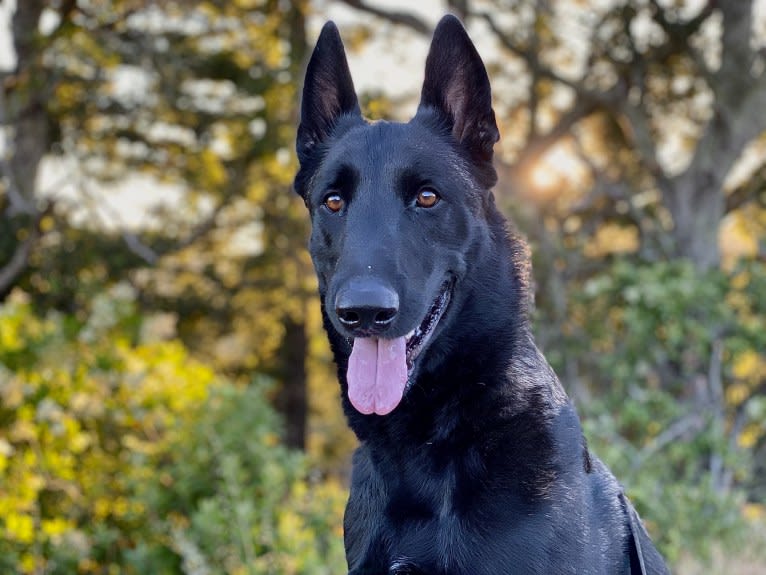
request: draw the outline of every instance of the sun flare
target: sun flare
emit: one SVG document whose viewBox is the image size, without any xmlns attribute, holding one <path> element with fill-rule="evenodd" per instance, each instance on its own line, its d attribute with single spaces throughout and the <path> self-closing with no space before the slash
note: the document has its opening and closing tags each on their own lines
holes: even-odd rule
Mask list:
<svg viewBox="0 0 766 575">
<path fill-rule="evenodd" d="M 539 158 L 529 172 L 529 180 L 533 188 L 541 194 L 548 195 L 555 192 L 563 187 L 570 187 L 580 181 L 586 173 L 581 160 L 577 156 L 568 146 L 561 144 L 554 147 Z"/>
</svg>

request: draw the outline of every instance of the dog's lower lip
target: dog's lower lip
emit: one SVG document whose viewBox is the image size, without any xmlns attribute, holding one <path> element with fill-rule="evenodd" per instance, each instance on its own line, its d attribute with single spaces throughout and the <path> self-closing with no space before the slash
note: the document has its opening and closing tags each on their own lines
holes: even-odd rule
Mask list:
<svg viewBox="0 0 766 575">
<path fill-rule="evenodd" d="M 406 350 L 407 369 L 412 370 L 416 358 L 428 342 L 445 312 L 451 298 L 451 293 L 454 282 L 451 277 L 445 281 L 442 285 L 437 296 L 425 316 L 420 325 L 405 336 L 407 341 Z"/>
</svg>

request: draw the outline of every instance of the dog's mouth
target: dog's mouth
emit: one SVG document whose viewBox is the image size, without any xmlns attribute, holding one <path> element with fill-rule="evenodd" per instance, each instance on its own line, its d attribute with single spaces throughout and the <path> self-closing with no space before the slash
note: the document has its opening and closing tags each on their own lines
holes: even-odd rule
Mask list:
<svg viewBox="0 0 766 575">
<path fill-rule="evenodd" d="M 433 302 L 421 323 L 417 328 L 406 335 L 406 361 L 408 372 L 411 372 L 415 361 L 419 354 L 427 345 L 447 307 L 451 298 L 453 280 L 450 279 L 444 282 L 441 287 L 439 294 Z"/>
<path fill-rule="evenodd" d="M 405 336 L 393 339 L 363 338 L 355 338 L 347 369 L 348 395 L 350 402 L 360 413 L 386 415 L 395 409 L 400 402 L 406 390 L 412 383 L 411 379 L 417 358 L 427 347 L 450 302 L 454 281 L 451 277 L 443 283 L 436 297 L 419 325 Z"/>
</svg>

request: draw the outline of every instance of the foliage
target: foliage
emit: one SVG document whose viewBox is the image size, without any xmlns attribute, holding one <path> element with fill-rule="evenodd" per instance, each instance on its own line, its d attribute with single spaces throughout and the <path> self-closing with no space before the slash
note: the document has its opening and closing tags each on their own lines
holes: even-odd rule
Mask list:
<svg viewBox="0 0 766 575">
<path fill-rule="evenodd" d="M 745 489 L 754 473 L 753 449 L 766 435 L 766 398 L 760 390 L 766 365 L 766 330 L 762 298 L 766 268 L 757 262 L 743 264 L 730 274 L 717 269 L 699 273 L 690 262 L 681 261 L 640 264 L 622 259 L 591 280 L 573 298 L 568 352 L 578 357 L 593 397 L 584 406 L 586 431 L 596 453 L 603 457 L 622 481 L 644 517 L 651 517 L 648 525 L 667 556 L 675 561 L 683 550 L 706 558 L 713 540 L 730 549 L 742 541 L 747 528 L 743 514 L 747 495 Z"/>
<path fill-rule="evenodd" d="M 0 520 L 4 534 L 0 541 L 0 571 L 24 573 L 180 573 L 263 573 L 318 574 L 336 572 L 343 561 L 341 536 L 329 526 L 339 525 L 344 491 L 332 482 L 308 482 L 305 458 L 279 445 L 280 421 L 267 403 L 264 383 L 241 388 L 216 377 L 210 368 L 192 358 L 178 341 L 151 341 L 146 322 L 136 314 L 132 291 L 121 285 L 97 297 L 85 322 L 58 313 L 39 318 L 22 296 L 0 307 L 0 486 Z"/>
<path fill-rule="evenodd" d="M 216 390 L 181 430 L 182 441 L 176 441 L 169 451 L 161 484 L 153 483 L 143 497 L 159 517 L 165 517 L 155 525 L 175 552 L 182 557 L 185 572 L 226 573 L 274 573 L 320 575 L 341 571 L 344 560 L 339 518 L 345 499 L 344 491 L 333 482 L 320 483 L 306 481 L 303 456 L 280 445 L 278 418 L 264 400 L 264 383 L 256 383 L 246 388 L 225 387 Z"/>
</svg>

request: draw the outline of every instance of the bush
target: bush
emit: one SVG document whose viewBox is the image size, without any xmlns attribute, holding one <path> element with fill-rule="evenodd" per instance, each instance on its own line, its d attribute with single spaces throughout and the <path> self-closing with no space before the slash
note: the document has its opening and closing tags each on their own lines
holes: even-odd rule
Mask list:
<svg viewBox="0 0 766 575">
<path fill-rule="evenodd" d="M 766 372 L 766 315 L 762 295 L 766 285 L 766 269 L 757 263 L 729 272 L 714 270 L 700 274 L 688 261 L 641 264 L 619 260 L 609 269 L 591 280 L 573 297 L 568 354 L 573 354 L 592 398 L 582 408 L 586 433 L 595 452 L 607 462 L 624 485 L 665 555 L 673 562 L 685 551 L 705 559 L 715 542 L 730 550 L 747 541 L 748 526 L 743 511 L 754 508 L 747 504 L 748 487 L 753 480 L 753 449 L 766 435 L 766 401 L 758 389 Z"/>
<path fill-rule="evenodd" d="M 159 547 L 154 540 L 142 543 L 142 553 L 149 556 L 169 551 L 181 558 L 184 572 L 200 574 L 285 574 L 320 575 L 342 572 L 345 566 L 340 521 L 346 495 L 340 486 L 331 482 L 308 482 L 304 457 L 279 445 L 277 416 L 264 400 L 266 387 L 262 381 L 245 388 L 226 386 L 214 389 L 208 401 L 183 425 L 165 457 L 160 482 L 151 483 L 140 497 L 155 514 L 153 529 L 161 535 Z"/>
<path fill-rule="evenodd" d="M 55 314 L 39 318 L 21 296 L 0 307 L 0 485 L 0 562 L 0 572 L 65 574 L 80 573 L 255 573 L 318 574 L 342 571 L 344 565 L 339 528 L 344 496 L 342 488 L 330 482 L 308 483 L 308 468 L 302 457 L 279 446 L 280 423 L 265 399 L 265 383 L 239 387 L 216 376 L 210 368 L 193 359 L 179 341 L 140 342 L 141 318 L 135 312 L 130 291 L 120 286 L 94 300 L 91 314 L 83 320 Z"/>
</svg>

